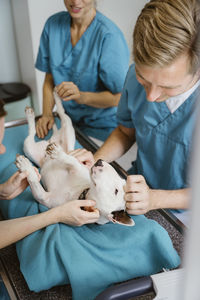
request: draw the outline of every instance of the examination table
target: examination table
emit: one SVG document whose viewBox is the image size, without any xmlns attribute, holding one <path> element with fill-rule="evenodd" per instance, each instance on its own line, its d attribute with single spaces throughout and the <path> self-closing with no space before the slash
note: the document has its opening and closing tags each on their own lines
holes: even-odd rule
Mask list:
<svg viewBox="0 0 200 300">
<path fill-rule="evenodd" d="M 30 290 L 20 270 L 19 260 L 16 252 L 15 245 L 12 245 L 0 250 L 0 272 L 7 289 L 12 299 L 26 299 L 30 300 L 35 299 L 57 299 L 61 300 L 68 299 L 72 299 L 72 291 L 69 284 L 64 284 L 60 286 L 56 286 L 46 290 L 37 292 L 30 291 Z M 136 299 L 153 299 L 154 294 L 151 281 L 148 276 L 133 280 L 127 281 L 121 285 L 116 284 L 112 286 L 112 290 L 108 293 L 101 291 L 97 297 L 99 299 Z M 146 216 L 148 218 L 156 221 L 164 228 L 165 228 L 173 242 L 174 247 L 181 257 L 183 246 L 183 231 L 184 227 L 183 224 L 168 212 L 163 210 L 149 212 Z M 76 129 L 77 142 L 78 141 L 77 147 L 81 145 L 89 150 L 94 151 L 96 150 L 96 145 L 77 128 Z M 13 126 L 25 126 L 26 121 L 21 120 L 17 122 L 11 122 L 6 124 L 6 128 L 13 128 Z M 113 165 L 121 175 L 125 178 L 126 174 L 120 166 L 113 162 Z M 130 294 L 125 293 L 124 291 L 132 290 Z M 100 276 L 99 281 L 104 280 Z M 119 227 L 115 227 L 117 232 Z M 80 300 L 88 300 L 83 298 Z"/>
</svg>

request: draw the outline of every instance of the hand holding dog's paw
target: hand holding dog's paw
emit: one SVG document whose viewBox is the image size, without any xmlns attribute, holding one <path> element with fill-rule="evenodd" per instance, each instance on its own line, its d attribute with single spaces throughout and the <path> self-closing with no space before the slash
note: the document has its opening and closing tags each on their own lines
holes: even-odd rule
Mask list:
<svg viewBox="0 0 200 300">
<path fill-rule="evenodd" d="M 7 181 L 0 185 L 0 199 L 6 200 L 10 200 L 16 197 L 20 194 L 27 188 L 28 184 L 27 178 L 27 174 L 24 170 L 24 172 L 19 172 L 14 173 Z"/>
<path fill-rule="evenodd" d="M 16 161 L 15 163 L 20 172 L 26 172 L 28 180 L 33 181 L 40 181 L 40 176 L 38 171 L 24 155 L 16 155 Z"/>
</svg>

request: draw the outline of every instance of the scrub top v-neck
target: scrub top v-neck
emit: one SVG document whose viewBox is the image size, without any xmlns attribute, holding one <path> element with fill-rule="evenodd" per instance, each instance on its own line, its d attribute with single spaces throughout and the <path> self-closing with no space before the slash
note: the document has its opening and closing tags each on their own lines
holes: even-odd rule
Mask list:
<svg viewBox="0 0 200 300">
<path fill-rule="evenodd" d="M 96 16 L 75 46 L 73 47 L 71 41 L 71 33 L 70 29 L 71 21 L 71 15 L 67 12 L 60 12 L 50 17 L 45 24 L 41 37 L 39 50 L 35 67 L 42 71 L 53 74 L 54 84 L 57 85 L 64 81 L 70 81 L 75 83 L 78 87 L 80 91 L 97 92 L 108 90 L 114 94 L 122 91 L 123 86 L 129 63 L 129 52 L 127 44 L 121 31 L 112 21 L 97 11 Z M 95 108 L 91 106 L 78 104 L 73 100 L 69 101 L 63 101 L 63 105 L 66 111 L 75 123 L 87 125 L 96 128 L 116 127 L 116 107 L 107 108 L 105 109 Z"/>
<path fill-rule="evenodd" d="M 132 172 L 143 175 L 151 188 L 158 189 L 180 189 L 188 186 L 188 167 L 189 163 L 193 132 L 196 116 L 195 106 L 199 89 L 192 93 L 184 103 L 173 113 L 170 112 L 165 102 L 159 103 L 154 103 L 147 101 L 145 90 L 141 84 L 136 80 L 135 67 L 133 64 L 129 70 L 120 102 L 118 108 L 118 122 L 128 128 L 135 128 L 136 132 L 136 139 L 138 147 L 137 156 Z"/>
</svg>

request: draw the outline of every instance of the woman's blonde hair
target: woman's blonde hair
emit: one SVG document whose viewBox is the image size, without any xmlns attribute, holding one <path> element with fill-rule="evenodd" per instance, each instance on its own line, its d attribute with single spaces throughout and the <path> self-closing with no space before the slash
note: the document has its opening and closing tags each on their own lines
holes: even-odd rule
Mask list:
<svg viewBox="0 0 200 300">
<path fill-rule="evenodd" d="M 190 59 L 190 68 L 189 72 L 194 73 L 199 69 L 199 56 L 200 42 L 198 34 L 198 30 L 200 29 L 200 4 L 198 0 L 152 0 L 147 3 L 141 12 L 137 20 L 133 35 L 133 55 L 135 63 L 152 67 L 156 65 L 162 67 L 164 67 L 169 65 L 182 54 L 187 53 Z"/>
<path fill-rule="evenodd" d="M 4 109 L 4 104 L 3 100 L 0 99 L 0 117 L 3 117 L 7 114 L 5 110 Z"/>
</svg>

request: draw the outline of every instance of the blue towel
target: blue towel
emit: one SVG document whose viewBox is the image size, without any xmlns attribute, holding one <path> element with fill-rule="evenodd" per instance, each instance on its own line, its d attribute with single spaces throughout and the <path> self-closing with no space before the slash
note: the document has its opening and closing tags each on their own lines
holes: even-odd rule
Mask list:
<svg viewBox="0 0 200 300">
<path fill-rule="evenodd" d="M 57 224 L 49 226 L 30 235 L 17 243 L 16 247 L 22 273 L 30 289 L 36 292 L 48 289 L 54 286 L 70 283 L 72 288 L 73 300 L 94 300 L 97 295 L 109 286 L 115 283 L 124 281 L 135 277 L 148 275 L 156 273 L 165 268 L 169 269 L 177 267 L 180 263 L 180 259 L 174 248 L 166 230 L 160 226 L 157 222 L 148 219 L 144 216 L 132 216 L 136 224 L 134 227 L 127 227 L 116 224 L 108 223 L 104 225 L 91 224 L 80 227 L 73 227 L 62 224 Z M 22 149 L 23 141 L 27 134 L 27 125 L 6 129 L 4 143 L 7 148 L 7 153 L 0 157 L 0 166 L 1 182 L 3 182 L 15 172 L 16 168 L 14 162 L 16 153 L 22 153 Z M 32 196 L 30 189 L 28 187 L 21 195 L 11 201 L 0 201 L 1 209 L 5 218 L 14 218 L 22 216 L 31 215 L 47 210 L 47 208 L 37 203 Z"/>
</svg>

